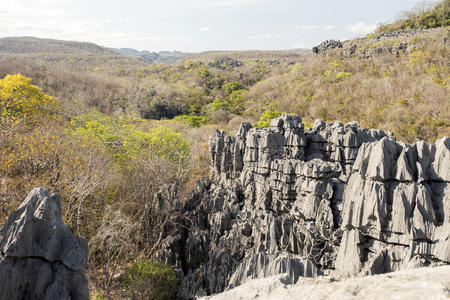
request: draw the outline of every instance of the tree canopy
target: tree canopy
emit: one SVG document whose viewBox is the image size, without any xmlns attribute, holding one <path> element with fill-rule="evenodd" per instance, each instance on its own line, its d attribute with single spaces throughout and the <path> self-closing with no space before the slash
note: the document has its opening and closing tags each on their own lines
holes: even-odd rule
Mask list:
<svg viewBox="0 0 450 300">
<path fill-rule="evenodd" d="M 0 80 L 0 116 L 2 121 L 9 120 L 15 120 L 21 118 L 30 118 L 36 116 L 54 114 L 57 108 L 57 100 L 54 98 L 46 94 L 38 87 L 31 83 L 32 80 L 20 74 L 15 75 L 8 75 L 4 78 Z"/>
</svg>

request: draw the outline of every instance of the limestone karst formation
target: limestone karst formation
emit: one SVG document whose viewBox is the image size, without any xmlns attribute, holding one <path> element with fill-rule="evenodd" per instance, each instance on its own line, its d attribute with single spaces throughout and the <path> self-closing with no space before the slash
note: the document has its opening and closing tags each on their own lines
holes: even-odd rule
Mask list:
<svg viewBox="0 0 450 300">
<path fill-rule="evenodd" d="M 48 190 L 41 188 L 36 188 L 31 192 L 18 209 L 11 214 L 5 223 L 0 229 L 0 299 L 8 299 L 85 300 L 89 299 L 89 292 L 85 275 L 85 270 L 88 253 L 87 241 L 75 235 L 69 227 L 62 220 L 60 203 L 56 194 L 50 195 Z"/>
<path fill-rule="evenodd" d="M 270 128 L 252 128 L 251 123 L 243 123 L 234 138 L 219 131 L 211 138 L 209 144 L 212 163 L 211 178 L 199 181 L 195 190 L 182 209 L 184 226 L 181 230 L 168 233 L 155 257 L 178 268 L 181 278 L 178 296 L 186 299 L 221 292 L 228 288 L 239 285 L 249 279 L 285 274 L 287 283 L 295 283 L 299 278 L 331 273 L 345 275 L 376 274 L 420 266 L 450 264 L 450 138 L 444 137 L 432 145 L 420 141 L 412 145 L 397 142 L 392 134 L 375 129 L 363 129 L 355 122 L 345 124 L 316 121 L 313 128 L 305 130 L 300 117 L 286 114 L 270 122 Z"/>
</svg>

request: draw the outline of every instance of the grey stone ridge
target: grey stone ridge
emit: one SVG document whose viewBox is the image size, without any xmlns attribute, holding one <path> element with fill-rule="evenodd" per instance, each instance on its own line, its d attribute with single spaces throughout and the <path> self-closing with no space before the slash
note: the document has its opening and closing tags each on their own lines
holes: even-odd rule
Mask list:
<svg viewBox="0 0 450 300">
<path fill-rule="evenodd" d="M 18 209 L 11 214 L 5 223 L 0 229 L 0 299 L 63 299 L 82 300 L 89 299 L 89 292 L 85 275 L 85 270 L 88 253 L 87 241 L 75 235 L 69 227 L 62 220 L 60 203 L 56 194 L 50 195 L 48 190 L 41 188 L 36 188 L 31 192 Z"/>
<path fill-rule="evenodd" d="M 347 58 L 354 56 L 362 58 L 370 58 L 379 55 L 398 55 L 402 52 L 412 51 L 424 43 L 420 41 L 416 41 L 388 43 L 383 44 L 378 42 L 391 39 L 397 39 L 401 37 L 420 36 L 435 31 L 439 31 L 439 28 L 434 28 L 432 29 L 412 29 L 381 33 L 372 37 L 362 37 L 343 42 L 334 40 L 327 40 L 312 48 L 313 53 L 318 54 L 326 54 L 335 55 L 338 48 L 342 48 L 342 55 Z M 367 42 L 372 41 L 373 46 L 367 47 Z M 447 40 L 445 37 L 443 43 L 447 44 Z M 365 45 L 361 42 L 366 42 L 366 45 Z"/>
<path fill-rule="evenodd" d="M 312 128 L 305 130 L 300 116 L 285 114 L 271 122 L 270 128 L 253 128 L 250 123 L 243 122 L 234 138 L 219 131 L 209 139 L 211 158 L 211 178 L 201 179 L 181 212 L 187 220 L 183 229 L 169 233 L 154 257 L 179 269 L 181 279 L 178 294 L 180 298 L 187 299 L 221 292 L 251 279 L 288 273 L 289 283 L 294 283 L 301 277 L 313 277 L 320 275 L 350 276 L 381 273 L 416 267 L 450 263 L 450 139 L 446 136 L 432 145 L 422 141 L 410 145 L 397 142 L 392 134 L 378 130 L 361 128 L 355 121 L 344 125 L 340 122 L 328 123 L 317 120 Z"/>
</svg>

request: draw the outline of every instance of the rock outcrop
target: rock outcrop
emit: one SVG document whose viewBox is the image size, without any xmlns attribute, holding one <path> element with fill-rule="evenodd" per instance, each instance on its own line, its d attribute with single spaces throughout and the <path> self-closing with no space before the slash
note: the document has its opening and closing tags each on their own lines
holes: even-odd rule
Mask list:
<svg viewBox="0 0 450 300">
<path fill-rule="evenodd" d="M 327 40 L 312 48 L 313 53 L 318 54 L 323 54 L 327 52 L 329 50 L 339 48 L 343 48 L 343 45 L 341 41 L 333 40 Z"/>
<path fill-rule="evenodd" d="M 57 195 L 50 195 L 48 190 L 41 188 L 36 188 L 31 192 L 18 209 L 11 214 L 5 223 L 0 229 L 0 299 L 63 299 L 82 300 L 89 299 L 89 292 L 86 278 L 84 274 L 88 253 L 87 241 L 76 236 L 68 226 L 62 221 L 60 204 Z"/>
<path fill-rule="evenodd" d="M 437 42 L 436 36 L 442 36 L 443 43 L 446 44 L 446 33 L 445 29 L 439 28 L 431 29 L 416 29 L 402 30 L 391 32 L 386 32 L 375 35 L 374 34 L 350 40 L 343 41 L 327 40 L 312 48 L 313 53 L 317 54 L 342 56 L 347 58 L 351 57 L 370 58 L 380 55 L 399 55 L 405 52 L 410 53 L 419 49 L 420 50 L 422 46 L 427 44 L 431 41 Z M 438 42 L 441 42 L 440 37 Z"/>
<path fill-rule="evenodd" d="M 224 57 L 221 57 L 208 64 L 208 66 L 214 68 L 222 70 L 227 70 L 243 66 L 243 62 L 232 58 L 227 56 L 222 56 Z"/>
<path fill-rule="evenodd" d="M 381 273 L 419 266 L 450 262 L 450 216 L 450 138 L 444 138 L 431 145 L 421 141 L 411 145 L 396 142 L 392 134 L 378 130 L 361 128 L 355 121 L 344 125 L 340 122 L 328 123 L 317 120 L 312 128 L 305 130 L 300 117 L 286 114 L 270 122 L 270 128 L 252 128 L 251 123 L 243 123 L 234 138 L 219 131 L 212 137 L 209 142 L 212 163 L 211 178 L 201 180 L 182 211 L 186 220 L 183 229 L 168 235 L 155 256 L 160 260 L 178 267 L 182 276 L 178 295 L 186 299 L 217 293 L 252 279 L 285 274 L 287 283 L 296 283 L 300 278 L 332 273 L 346 275 Z"/>
</svg>

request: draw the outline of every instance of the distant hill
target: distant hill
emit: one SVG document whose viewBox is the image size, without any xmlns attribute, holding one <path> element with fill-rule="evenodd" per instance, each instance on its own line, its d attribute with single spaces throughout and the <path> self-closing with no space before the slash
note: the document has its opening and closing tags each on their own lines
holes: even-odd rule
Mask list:
<svg viewBox="0 0 450 300">
<path fill-rule="evenodd" d="M 183 52 L 177 51 L 169 51 L 151 52 L 146 50 L 142 51 L 139 51 L 135 49 L 129 48 L 112 48 L 112 50 L 123 55 L 129 56 L 136 57 L 142 60 L 152 63 L 174 63 L 182 59 L 192 55 L 192 53 Z"/>
<path fill-rule="evenodd" d="M 0 53 L 30 54 L 31 53 L 43 53 L 52 54 L 56 53 L 61 54 L 102 54 L 111 55 L 116 53 L 110 49 L 92 43 L 84 42 L 68 41 L 49 39 L 44 39 L 32 37 L 8 37 L 6 38 L 0 38 Z"/>
<path fill-rule="evenodd" d="M 207 51 L 192 55 L 191 58 L 195 60 L 203 61 L 216 60 L 222 57 L 229 57 L 238 60 L 253 60 L 281 62 L 297 62 L 302 60 L 311 54 L 309 49 L 293 49 L 289 50 L 251 50 L 241 51 L 235 50 L 211 51 Z"/>
<path fill-rule="evenodd" d="M 177 51 L 167 51 L 153 52 L 145 50 L 141 51 L 131 48 L 109 48 L 86 42 L 69 41 L 50 39 L 44 39 L 33 37 L 8 37 L 4 38 L 0 38 L 0 54 L 31 54 L 36 55 L 47 54 L 58 55 L 75 55 L 116 56 L 124 56 L 137 59 L 143 62 L 156 64 L 163 63 L 172 64 L 184 59 L 191 58 L 195 60 L 206 61 L 216 60 L 226 56 L 238 60 L 261 60 L 277 62 L 296 62 L 303 59 L 309 54 L 309 50 L 304 49 L 300 49 L 273 51 L 255 50 L 243 51 L 207 51 L 199 53 L 192 53 Z"/>
<path fill-rule="evenodd" d="M 239 50 L 231 51 L 206 51 L 198 53 L 192 53 L 177 51 L 162 51 L 158 52 L 140 51 L 130 48 L 113 49 L 113 50 L 123 55 L 140 58 L 139 59 L 152 63 L 174 63 L 180 60 L 189 58 L 200 61 L 211 61 L 220 59 L 224 57 L 229 57 L 238 60 L 260 60 L 282 62 L 297 62 L 310 54 L 310 50 L 304 49 L 280 50 L 275 51 L 267 50 L 253 50 L 237 51 Z"/>
</svg>

